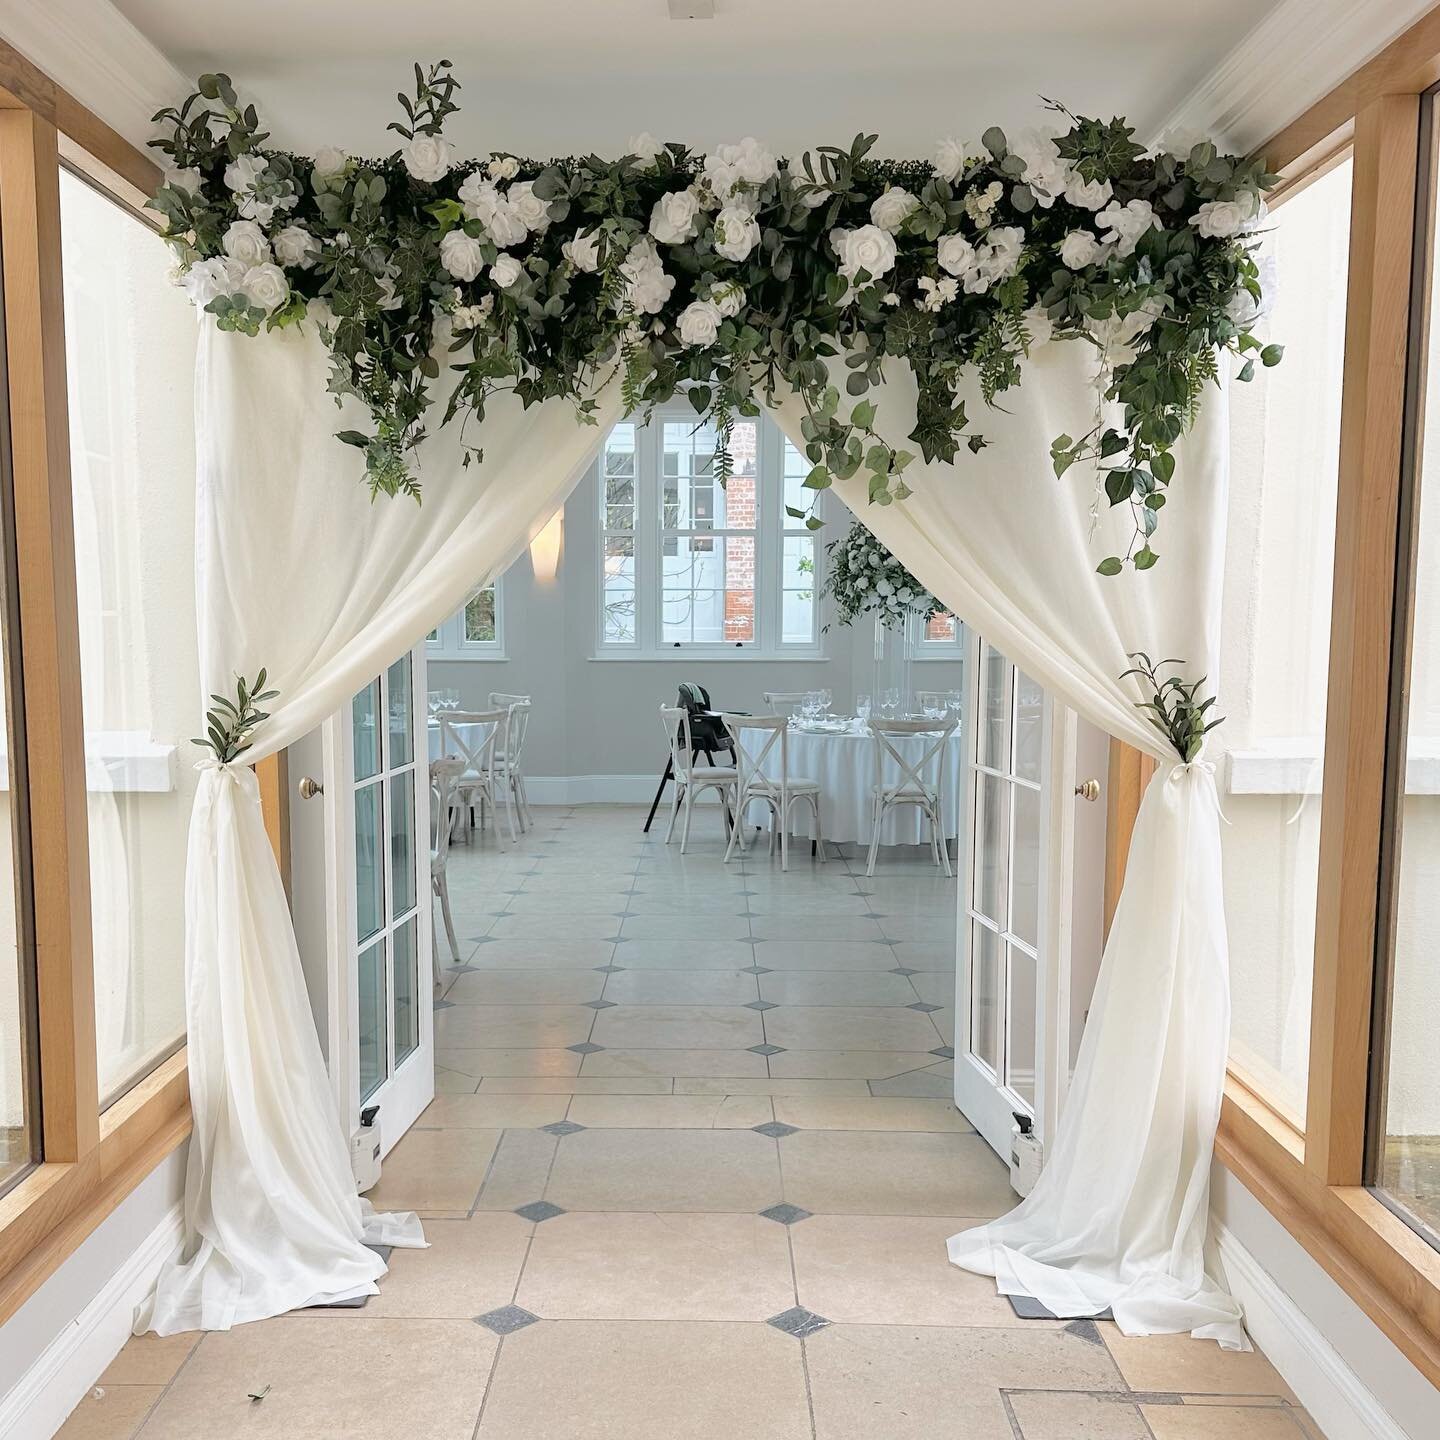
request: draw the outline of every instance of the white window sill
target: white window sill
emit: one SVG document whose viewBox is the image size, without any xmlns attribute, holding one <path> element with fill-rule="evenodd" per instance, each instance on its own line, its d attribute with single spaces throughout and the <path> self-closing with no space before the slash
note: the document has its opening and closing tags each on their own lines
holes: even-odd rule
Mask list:
<svg viewBox="0 0 1440 1440">
<path fill-rule="evenodd" d="M 175 790 L 176 745 L 156 741 L 143 731 L 101 731 L 88 733 L 85 738 L 87 790 L 94 793 L 167 793 Z M 0 748 L 0 792 L 9 790 L 8 753 Z"/>
<path fill-rule="evenodd" d="M 1227 756 L 1226 791 L 1233 795 L 1279 795 L 1286 796 L 1319 795 L 1322 787 L 1323 764 L 1320 744 L 1313 738 L 1268 740 L 1251 749 L 1230 751 Z M 1426 738 L 1415 744 L 1408 754 L 1405 791 L 1407 795 L 1440 795 L 1440 739 Z"/>
<path fill-rule="evenodd" d="M 695 663 L 822 663 L 831 659 L 826 654 L 808 650 L 795 653 L 758 652 L 739 649 L 710 650 L 690 647 L 655 651 L 598 650 L 589 657 L 591 662 Z"/>
<path fill-rule="evenodd" d="M 501 651 L 482 651 L 478 650 L 456 651 L 444 651 L 427 648 L 427 663 L 440 662 L 484 662 L 495 663 L 508 661 L 508 655 Z"/>
</svg>

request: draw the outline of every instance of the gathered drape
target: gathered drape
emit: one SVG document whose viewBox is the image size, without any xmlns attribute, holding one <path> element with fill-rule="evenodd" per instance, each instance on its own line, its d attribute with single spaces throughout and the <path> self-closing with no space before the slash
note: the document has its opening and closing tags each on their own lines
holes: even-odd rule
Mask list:
<svg viewBox="0 0 1440 1440">
<path fill-rule="evenodd" d="M 197 371 L 197 592 L 201 674 L 206 693 L 233 694 L 237 673 L 252 678 L 263 665 L 279 697 L 242 764 L 203 764 L 191 825 L 186 882 L 186 991 L 193 1134 L 187 1173 L 184 1239 L 136 1321 L 138 1330 L 220 1329 L 299 1307 L 374 1293 L 385 1264 L 365 1243 L 424 1244 L 416 1217 L 376 1215 L 358 1196 L 310 1009 L 286 899 L 262 821 L 252 763 L 303 736 L 518 555 L 569 494 L 619 412 L 617 386 L 600 393 L 595 426 L 580 425 L 570 404 L 555 400 L 526 410 L 509 394 L 492 400 L 481 435 L 435 422 L 417 454 L 424 503 L 367 496 L 360 452 L 336 442 L 334 432 L 365 417 L 351 400 L 339 412 L 326 400 L 328 352 L 307 327 L 253 337 L 221 332 L 203 315 Z M 483 458 L 462 464 L 465 440 L 483 446 Z"/>
<path fill-rule="evenodd" d="M 1086 435 L 1098 420 L 1098 351 L 1074 340 L 1035 345 L 1020 384 L 987 408 L 974 381 L 957 395 L 989 445 L 950 464 L 914 462 L 903 475 L 914 494 L 888 507 L 869 503 L 864 472 L 835 485 L 845 503 L 933 594 L 1035 680 L 1098 726 L 1162 761 L 1139 809 L 1126 873 L 1067 1101 L 1037 1186 L 1012 1213 L 949 1241 L 954 1263 L 995 1278 L 1002 1293 L 1033 1296 L 1060 1317 L 1091 1316 L 1109 1308 L 1126 1334 L 1189 1330 L 1235 1348 L 1246 1347 L 1238 1305 L 1205 1272 L 1209 1172 L 1224 1079 L 1229 1027 L 1228 955 L 1221 884 L 1218 804 L 1212 770 L 1203 761 L 1184 766 L 1136 704 L 1147 697 L 1127 671 L 1133 651 L 1182 662 L 1183 679 L 1216 675 L 1227 490 L 1227 415 L 1223 391 L 1208 395 L 1193 429 L 1178 446 L 1156 568 L 1109 577 L 1095 573 L 1102 558 L 1126 553 L 1133 528 L 1128 506 L 1110 508 L 1094 466 L 1077 466 L 1057 480 L 1049 454 L 1055 437 Z M 869 397 L 877 403 L 876 430 L 893 441 L 915 427 L 917 390 L 908 369 L 893 362 Z M 792 442 L 803 447 L 803 402 L 792 394 L 776 416 Z M 836 361 L 833 381 L 843 392 L 845 369 Z"/>
</svg>

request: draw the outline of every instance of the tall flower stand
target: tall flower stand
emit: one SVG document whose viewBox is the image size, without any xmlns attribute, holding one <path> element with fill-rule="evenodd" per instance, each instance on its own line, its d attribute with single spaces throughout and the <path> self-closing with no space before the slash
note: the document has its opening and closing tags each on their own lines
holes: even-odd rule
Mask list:
<svg viewBox="0 0 1440 1440">
<path fill-rule="evenodd" d="M 882 617 L 877 614 L 873 621 L 873 648 L 872 713 L 878 715 L 882 713 L 886 691 L 894 690 L 898 697 L 895 715 L 906 715 L 912 711 L 910 625 L 904 621 L 894 628 L 887 626 Z"/>
</svg>

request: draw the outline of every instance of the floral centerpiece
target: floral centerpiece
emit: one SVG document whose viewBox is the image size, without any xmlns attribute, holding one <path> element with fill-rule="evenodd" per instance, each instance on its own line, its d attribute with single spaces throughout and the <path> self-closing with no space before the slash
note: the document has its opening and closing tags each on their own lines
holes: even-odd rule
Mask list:
<svg viewBox="0 0 1440 1440">
<path fill-rule="evenodd" d="M 862 523 L 855 520 L 846 536 L 827 545 L 827 574 L 821 593 L 835 598 L 838 624 L 849 626 L 863 614 L 873 614 L 881 626 L 902 631 L 911 615 L 926 620 L 944 607 Z"/>
</svg>

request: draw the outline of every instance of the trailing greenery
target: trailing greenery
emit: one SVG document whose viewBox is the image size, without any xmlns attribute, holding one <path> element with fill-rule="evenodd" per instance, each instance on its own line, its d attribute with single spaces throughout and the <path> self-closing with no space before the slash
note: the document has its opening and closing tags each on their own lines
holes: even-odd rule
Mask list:
<svg viewBox="0 0 1440 1440">
<path fill-rule="evenodd" d="M 1206 714 L 1215 703 L 1215 697 L 1198 698 L 1207 677 L 1188 682 L 1177 676 L 1162 678 L 1161 671 L 1167 666 L 1182 666 L 1185 662 L 1176 658 L 1154 662 L 1143 652 L 1135 652 L 1128 657 L 1138 663 L 1120 677 L 1139 676 L 1145 683 L 1152 697 L 1137 704 L 1137 708 L 1148 711 L 1150 721 L 1168 740 L 1185 764 L 1196 760 L 1201 752 L 1205 735 L 1223 722 L 1223 717 L 1217 716 L 1207 721 Z"/>
<path fill-rule="evenodd" d="M 192 743 L 211 751 L 215 760 L 221 764 L 229 764 L 251 748 L 253 733 L 259 724 L 269 718 L 269 714 L 259 709 L 259 705 L 278 697 L 279 691 L 264 689 L 268 673 L 262 668 L 253 681 L 247 682 L 243 676 L 237 676 L 235 699 L 213 693 L 210 697 L 214 703 L 206 712 L 207 738 L 193 738 Z"/>
<path fill-rule="evenodd" d="M 510 389 L 526 404 L 565 397 L 592 423 L 596 385 L 618 374 L 627 411 L 645 410 L 681 391 L 720 431 L 719 475 L 726 475 L 728 416 L 754 414 L 789 386 L 803 399 L 810 489 L 864 472 L 873 504 L 903 500 L 913 454 L 945 462 L 987 443 L 957 391 L 972 370 L 987 404 L 1022 382 L 1027 348 L 1045 335 L 1091 342 L 1107 358 L 1093 429 L 1053 444 L 1057 475 L 1080 460 L 1100 462 L 1109 503 L 1131 507 L 1135 535 L 1126 555 L 1105 558 L 1102 572 L 1155 564 L 1152 537 L 1176 467 L 1172 447 L 1190 423 L 1222 349 L 1241 358 L 1240 378 L 1281 358 L 1246 329 L 1261 299 L 1250 234 L 1272 178 L 1258 160 L 1221 155 L 1207 142 L 1183 156 L 1145 153 L 1123 120 L 1097 121 L 1054 107 L 1062 134 L 1010 138 L 993 128 L 974 145 L 943 141 L 933 163 L 877 160 L 872 135 L 781 161 L 753 138 L 704 156 L 641 136 L 623 158 L 458 160 L 442 134 L 459 86 L 444 61 L 415 71 L 413 93 L 399 95 L 401 150 L 375 160 L 326 149 L 313 158 L 277 150 L 225 75 L 205 75 L 183 105 L 158 113 L 171 170 L 154 198 L 192 296 L 222 328 L 250 334 L 312 320 L 331 351 L 330 391 L 362 401 L 372 427 L 338 436 L 363 452 L 371 493 L 419 495 L 408 453 L 422 438 L 431 387 L 447 375 L 446 421 L 461 416 L 478 455 L 488 397 Z M 917 424 L 907 437 L 879 434 L 872 392 L 888 357 L 908 364 L 918 387 Z M 844 357 L 844 396 L 825 362 Z"/>
<path fill-rule="evenodd" d="M 821 594 L 835 597 L 838 623 L 848 626 L 865 613 L 875 613 L 886 627 L 900 630 L 910 614 L 926 619 L 944 607 L 858 519 L 845 537 L 831 542 L 826 546 L 828 561 Z"/>
</svg>

